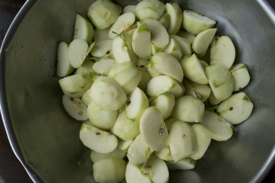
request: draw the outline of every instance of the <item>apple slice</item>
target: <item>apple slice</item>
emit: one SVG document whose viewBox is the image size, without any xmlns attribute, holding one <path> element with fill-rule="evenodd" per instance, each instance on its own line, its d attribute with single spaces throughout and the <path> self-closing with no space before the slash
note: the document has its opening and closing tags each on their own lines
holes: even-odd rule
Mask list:
<svg viewBox="0 0 275 183">
<path fill-rule="evenodd" d="M 195 133 L 189 124 L 186 123 L 182 121 L 177 121 L 172 124 L 172 125 L 170 129 L 169 143 L 171 152 L 171 154 L 175 162 L 179 162 L 181 160 L 185 158 L 187 158 L 194 154 L 197 150 L 198 145 Z"/>
<path fill-rule="evenodd" d="M 168 131 L 169 132 L 172 124 L 177 121 L 179 120 L 175 118 L 174 118 L 170 116 L 170 117 L 165 120 L 165 124 Z"/>
<path fill-rule="evenodd" d="M 252 112 L 253 108 L 253 104 L 245 93 L 241 92 L 236 94 L 235 94 L 230 97 L 221 103 L 217 109 L 217 113 L 223 118 L 229 122 L 234 125 L 237 124 L 238 124 L 248 119 Z"/>
<path fill-rule="evenodd" d="M 164 161 L 160 159 L 153 154 L 152 154 L 145 166 L 141 169 L 141 172 L 144 174 L 149 175 L 151 182 L 160 183 L 167 183 L 169 180 L 169 172 L 167 166 Z"/>
<path fill-rule="evenodd" d="M 91 88 L 90 88 L 83 94 L 81 99 L 86 106 L 88 106 L 92 101 L 91 97 L 90 96 Z"/>
<path fill-rule="evenodd" d="M 144 139 L 147 144 L 152 150 L 157 151 L 161 150 L 164 146 L 165 142 L 168 137 L 168 132 L 167 130 L 161 114 L 159 110 L 154 107 L 150 107 L 145 110 L 140 120 L 140 132 Z"/>
<path fill-rule="evenodd" d="M 247 86 L 250 80 L 250 76 L 248 70 L 244 64 L 235 64 L 237 65 L 233 65 L 229 71 L 231 72 L 235 82 L 234 91 L 238 91 L 242 89 Z"/>
<path fill-rule="evenodd" d="M 117 20 L 111 27 L 109 31 L 109 38 L 112 39 L 113 39 L 119 34 L 123 31 L 126 31 L 129 27 L 135 23 L 135 18 L 136 20 L 134 13 L 130 12 L 126 13 L 125 13 L 119 16 Z"/>
<path fill-rule="evenodd" d="M 185 89 L 184 89 L 183 85 L 179 84 L 176 80 L 168 76 L 158 76 L 153 78 L 149 81 L 149 82 L 147 86 L 147 93 L 150 98 L 153 98 L 161 94 L 167 92 L 171 92 L 173 95 L 174 93 L 175 98 L 177 98 L 183 94 Z"/>
<path fill-rule="evenodd" d="M 118 148 L 115 149 L 115 150 L 109 153 L 104 154 L 96 152 L 97 151 L 91 151 L 90 156 L 91 159 L 93 163 L 94 163 L 101 160 L 111 158 L 118 158 L 123 159 L 126 153 L 120 149 Z"/>
<path fill-rule="evenodd" d="M 68 53 L 69 45 L 67 43 L 63 42 L 62 42 L 58 44 L 57 59 L 57 67 L 56 74 L 60 77 L 64 77 L 70 75 L 74 70 L 74 69 L 70 64 L 68 60 Z"/>
<path fill-rule="evenodd" d="M 90 53 L 93 57 L 105 57 L 103 56 L 108 55 L 112 47 L 112 44 L 113 40 L 107 39 L 109 40 L 100 41 L 96 42 Z"/>
<path fill-rule="evenodd" d="M 189 55 L 184 57 L 181 61 L 182 68 L 186 78 L 198 84 L 208 84 L 208 79 L 202 66 L 198 58 L 197 58 L 196 54 L 192 54 L 194 55 Z"/>
<path fill-rule="evenodd" d="M 195 35 L 192 34 L 183 30 L 179 30 L 176 35 L 181 37 L 185 39 L 191 44 L 192 44 L 195 38 Z"/>
<path fill-rule="evenodd" d="M 210 57 L 210 64 L 221 64 L 225 66 L 226 66 L 226 68 L 230 69 L 233 64 L 235 59 L 236 53 L 234 45 L 232 41 L 229 37 L 225 36 L 221 36 L 223 37 L 215 37 L 212 42 L 211 44 Z"/>
<path fill-rule="evenodd" d="M 130 95 L 128 98 L 128 100 L 127 105 L 125 109 L 127 118 L 135 121 L 139 121 L 143 113 L 149 106 L 149 101 L 146 95 L 142 90 L 137 87 Z"/>
<path fill-rule="evenodd" d="M 158 0 L 143 0 L 137 4 L 135 9 L 136 15 L 137 16 L 139 20 L 148 19 L 153 19 L 158 20 L 160 16 L 161 16 L 165 9 L 165 7 L 164 3 Z"/>
<path fill-rule="evenodd" d="M 81 97 L 85 92 L 87 90 L 90 88 L 93 82 L 92 76 L 89 74 L 79 74 L 75 75 L 72 75 L 59 80 L 59 83 L 62 90 L 65 95 L 69 97 Z"/>
<path fill-rule="evenodd" d="M 146 173 L 141 173 L 140 169 L 133 165 L 129 162 L 126 167 L 126 169 L 125 178 L 127 183 L 151 183 L 151 181 L 149 177 Z"/>
<path fill-rule="evenodd" d="M 152 56 L 153 55 L 164 50 L 167 45 L 168 45 L 169 41 L 169 35 L 166 29 L 165 28 L 159 21 L 151 19 L 145 19 L 140 23 L 145 23 L 148 25 L 151 35 L 152 52 Z M 152 0 L 153 3 L 156 0 Z"/>
<path fill-rule="evenodd" d="M 96 104 L 105 109 L 112 110 L 117 110 L 121 108 L 125 103 L 127 100 L 126 94 L 116 81 L 108 77 L 101 76 L 95 80 L 91 88 L 91 92 L 90 95 L 92 99 Z"/>
<path fill-rule="evenodd" d="M 167 31 L 168 31 L 170 24 L 171 19 L 170 14 L 168 14 L 165 10 L 164 12 L 161 16 L 158 21 L 164 26 Z"/>
<path fill-rule="evenodd" d="M 145 23 L 144 23 L 140 25 L 134 32 L 132 40 L 132 46 L 133 50 L 138 57 L 144 59 L 148 59 L 151 55 L 151 36 L 149 28 L 147 24 Z"/>
<path fill-rule="evenodd" d="M 75 119 L 79 121 L 84 121 L 88 119 L 87 112 L 87 107 L 79 98 L 75 98 L 69 97 L 65 95 L 63 95 L 62 102 L 65 109 L 68 114 Z"/>
<path fill-rule="evenodd" d="M 76 75 L 77 74 L 89 74 L 93 73 L 93 69 L 94 61 L 89 59 L 85 59 L 85 60 L 82 65 L 78 68 L 76 70 L 74 74 Z"/>
<path fill-rule="evenodd" d="M 73 38 L 76 39 L 82 39 L 87 41 L 88 42 L 92 42 L 92 41 L 94 34 L 94 29 L 91 23 L 80 15 L 78 14 L 77 13 L 76 18 L 74 31 L 74 35 Z"/>
<path fill-rule="evenodd" d="M 205 106 L 203 102 L 199 99 L 196 98 L 192 96 L 186 95 L 188 96 L 183 96 L 176 99 L 175 105 L 172 113 L 171 116 L 180 120 L 187 122 L 197 122 L 195 123 L 201 122 L 204 114 Z"/>
<path fill-rule="evenodd" d="M 192 45 L 192 48 L 195 53 L 199 56 L 201 57 L 202 56 L 205 54 L 209 46 L 212 41 L 217 30 L 217 28 L 212 28 L 201 32 L 196 36 Z"/>
<path fill-rule="evenodd" d="M 175 57 L 178 61 L 179 60 L 182 58 L 182 54 L 181 49 L 177 42 L 176 43 L 175 39 L 171 38 L 169 38 L 169 43 L 163 52 L 170 55 Z"/>
<path fill-rule="evenodd" d="M 234 89 L 234 79 L 230 71 L 224 66 L 220 64 L 214 64 L 206 68 L 206 74 L 208 78 L 210 87 L 211 87 L 213 93 L 217 99 L 217 100 L 222 101 L 230 97 Z"/>
<path fill-rule="evenodd" d="M 195 12 L 188 10 L 184 10 L 183 13 L 183 28 L 188 32 L 194 35 L 196 35 L 203 31 L 213 27 L 216 23 L 216 21 L 207 17 L 201 15 Z"/>
<path fill-rule="evenodd" d="M 204 126 L 200 124 L 195 124 L 191 126 L 195 133 L 197 138 L 198 148 L 196 152 L 191 156 L 192 159 L 197 160 L 202 158 L 209 146 L 211 142 L 211 140 L 212 132 Z"/>
<path fill-rule="evenodd" d="M 95 103 L 92 100 L 89 105 L 87 111 L 89 120 L 95 125 L 95 127 L 99 128 L 103 130 L 110 130 L 114 125 L 116 121 L 117 115 L 117 111 L 112 110 L 108 110 L 103 108 L 99 106 Z"/>
<path fill-rule="evenodd" d="M 126 113 L 124 110 L 118 117 L 116 120 L 115 124 L 111 130 L 111 132 L 117 136 L 121 139 L 126 141 L 131 140 L 133 140 L 136 136 L 140 134 L 139 123 L 139 121 L 137 121 L 131 120 L 127 118 Z"/>
<path fill-rule="evenodd" d="M 195 168 L 196 162 L 196 161 L 190 158 L 187 158 L 183 159 L 176 163 L 177 162 L 170 161 L 166 162 L 167 166 L 170 171 L 179 170 L 190 170 Z"/>
<path fill-rule="evenodd" d="M 182 22 L 182 17 L 183 17 L 181 8 L 179 6 L 177 3 L 166 3 L 166 10 L 167 12 L 170 16 L 170 25 L 168 29 L 168 33 L 171 35 L 175 35 L 180 29 Z"/>
<path fill-rule="evenodd" d="M 157 157 L 165 161 L 174 161 L 174 160 L 171 154 L 169 146 L 167 147 L 165 147 L 159 151 L 156 151 L 155 154 Z"/>
<path fill-rule="evenodd" d="M 117 138 L 109 132 L 101 130 L 95 127 L 83 123 L 80 130 L 80 139 L 85 146 L 99 153 L 103 153 L 104 154 L 109 153 L 115 150 L 117 146 L 118 142 Z"/>
<path fill-rule="evenodd" d="M 94 26 L 98 29 L 103 29 L 107 28 L 117 20 L 122 11 L 122 10 L 121 6 L 118 5 L 111 1 L 107 0 L 97 0 L 90 6 L 88 12 L 88 16 Z"/>
<path fill-rule="evenodd" d="M 173 94 L 168 92 L 158 95 L 151 103 L 150 101 L 150 106 L 155 106 L 160 112 L 162 116 L 163 120 L 167 119 L 171 114 L 173 110 L 175 103 L 175 98 Z"/>
<path fill-rule="evenodd" d="M 214 106 L 219 104 L 221 101 L 216 98 L 212 91 L 211 92 L 209 98 L 209 100 L 210 104 Z"/>
<path fill-rule="evenodd" d="M 148 83 L 151 79 L 152 78 L 149 72 L 148 71 L 147 61 L 143 59 L 138 58 L 137 63 L 138 68 L 142 71 L 142 76 L 141 80 L 138 85 L 138 87 L 144 91 L 148 90 L 147 89 L 147 85 Z"/>
<path fill-rule="evenodd" d="M 135 14 L 135 11 L 136 5 L 128 5 L 124 7 L 122 12 L 123 14 L 126 13 L 131 12 Z"/>
<path fill-rule="evenodd" d="M 151 62 L 151 68 L 162 74 L 168 75 L 169 76 L 175 79 L 179 82 L 181 83 L 183 79 L 184 76 L 183 71 L 179 62 L 176 58 L 168 54 L 161 52 L 159 52 L 152 57 Z"/>
<path fill-rule="evenodd" d="M 183 56 L 187 55 L 191 55 L 192 53 L 191 46 L 190 44 L 186 39 L 176 35 L 170 35 L 170 38 L 176 39 L 175 40 L 178 44 L 181 49 L 182 55 Z"/>
<path fill-rule="evenodd" d="M 193 82 L 186 79 L 183 82 L 183 84 L 186 90 L 185 91 L 184 95 L 190 95 L 199 99 L 203 101 L 201 102 L 204 102 L 209 98 L 211 91 L 210 87 L 207 85 L 198 84 Z"/>
<path fill-rule="evenodd" d="M 147 144 L 144 139 L 142 135 L 138 135 L 130 146 L 128 150 L 128 152 L 127 156 L 129 160 L 129 164 L 130 162 L 133 166 L 134 165 L 140 169 L 141 168 L 145 165 L 153 151 Z"/>
<path fill-rule="evenodd" d="M 209 65 L 206 61 L 202 60 L 199 60 L 201 64 L 205 71 L 205 68 L 209 66 Z"/>
<path fill-rule="evenodd" d="M 128 150 L 133 141 L 133 140 L 126 141 L 119 139 L 118 146 L 118 148 L 125 152 L 128 152 Z"/>
<path fill-rule="evenodd" d="M 94 34 L 94 40 L 95 42 L 107 40 L 109 39 L 109 33 L 110 27 L 109 27 L 105 29 L 95 29 Z"/>
<path fill-rule="evenodd" d="M 215 113 L 210 111 L 208 111 L 206 110 L 204 114 L 203 120 L 202 120 L 201 124 L 205 126 L 207 128 L 212 132 L 212 134 L 211 138 L 217 141 L 227 141 L 232 135 L 233 134 L 232 125 L 224 119 Z"/>
<path fill-rule="evenodd" d="M 96 73 L 102 75 L 107 76 L 111 69 L 118 65 L 118 63 L 113 59 L 103 58 L 101 59 L 93 65 L 93 69 L 94 73 Z"/>
<path fill-rule="evenodd" d="M 112 68 L 107 76 L 115 80 L 122 88 L 126 94 L 127 95 L 128 95 L 134 91 L 138 85 L 140 81 L 142 76 L 142 72 L 138 69 L 134 63 L 130 62 L 123 62 Z"/>
<path fill-rule="evenodd" d="M 107 158 L 109 159 L 105 159 L 95 162 L 93 165 L 93 173 L 94 179 L 96 182 L 103 183 L 117 183 L 123 180 L 125 175 L 126 168 L 126 164 L 124 160 L 120 158 Z"/>
<path fill-rule="evenodd" d="M 93 43 L 90 45 L 84 40 L 79 39 L 75 39 L 70 43 L 68 53 L 68 58 L 69 62 L 72 66 L 72 67 L 76 68 L 80 67 L 93 47 L 95 43 Z"/>
<path fill-rule="evenodd" d="M 159 72 L 151 68 L 151 62 L 147 64 L 147 69 L 152 79 L 152 77 L 162 76 L 160 75 L 164 75 Z"/>
</svg>

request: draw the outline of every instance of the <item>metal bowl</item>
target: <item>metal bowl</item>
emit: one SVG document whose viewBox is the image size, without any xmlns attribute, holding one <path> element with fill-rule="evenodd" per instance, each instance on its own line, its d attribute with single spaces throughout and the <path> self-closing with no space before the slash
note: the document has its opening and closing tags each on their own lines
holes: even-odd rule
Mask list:
<svg viewBox="0 0 275 183">
<path fill-rule="evenodd" d="M 0 58 L 1 62 L 0 72 L 1 86 L 1 110 L 5 127 L 14 152 L 34 182 L 93 182 L 92 173 L 92 164 L 89 158 L 89 152 L 82 144 L 78 137 L 81 124 L 75 121 L 67 115 L 61 103 L 62 93 L 58 83 L 59 78 L 55 74 L 57 44 L 61 41 L 71 42 L 76 12 L 86 16 L 91 0 L 78 1 L 74 0 L 28 0 L 14 20 L 6 36 L 2 46 Z M 233 137 L 225 142 L 218 142 L 212 141 L 210 148 L 202 159 L 198 161 L 196 169 L 189 171 L 175 171 L 170 173 L 170 182 L 222 182 L 226 183 L 237 182 L 260 182 L 273 164 L 274 160 L 275 128 L 275 99 L 274 95 L 275 83 L 275 17 L 274 10 L 267 1 L 235 0 L 228 1 L 212 0 L 186 0 L 182 1 L 173 1 L 180 4 L 182 8 L 197 11 L 218 21 L 218 35 L 226 35 L 231 37 L 236 46 L 237 54 L 236 62 L 243 62 L 248 68 L 251 75 L 251 83 L 244 90 L 253 102 L 255 106 L 253 113 L 249 119 L 235 128 Z M 123 0 L 117 2 L 122 5 L 137 4 L 135 0 Z"/>
</svg>

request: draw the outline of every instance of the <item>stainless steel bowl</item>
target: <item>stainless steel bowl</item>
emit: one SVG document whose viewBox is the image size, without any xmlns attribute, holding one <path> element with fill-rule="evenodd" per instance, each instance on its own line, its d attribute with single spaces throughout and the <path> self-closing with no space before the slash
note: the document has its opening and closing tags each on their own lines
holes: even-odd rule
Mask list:
<svg viewBox="0 0 275 183">
<path fill-rule="evenodd" d="M 71 42 L 76 11 L 85 17 L 92 0 L 84 0 L 80 1 L 74 0 L 28 0 L 14 20 L 7 34 L 3 43 L 0 56 L 1 62 L 0 72 L 1 86 L 1 110 L 5 127 L 14 152 L 25 168 L 34 182 L 92 182 L 92 164 L 89 158 L 89 152 L 82 144 L 78 138 L 79 130 L 81 124 L 75 121 L 66 114 L 61 102 L 62 92 L 58 84 L 58 78 L 55 74 L 56 58 L 56 50 L 58 42 L 62 41 Z M 170 173 L 170 182 L 212 182 L 237 183 L 260 182 L 273 164 L 275 153 L 274 147 L 275 141 L 275 99 L 274 95 L 275 83 L 275 16 L 274 11 L 267 0 L 228 0 L 224 1 L 216 0 L 175 0 L 182 8 L 197 11 L 218 21 L 218 35 L 227 35 L 231 37 L 236 46 L 237 52 L 236 62 L 246 63 L 251 75 L 251 84 L 244 90 L 255 104 L 252 116 L 244 123 L 236 126 L 233 137 L 228 142 L 217 142 L 213 141 L 204 158 L 198 161 L 197 167 L 191 171 L 176 171 Z M 122 5 L 135 4 L 135 0 L 123 0 L 117 2 Z"/>
</svg>

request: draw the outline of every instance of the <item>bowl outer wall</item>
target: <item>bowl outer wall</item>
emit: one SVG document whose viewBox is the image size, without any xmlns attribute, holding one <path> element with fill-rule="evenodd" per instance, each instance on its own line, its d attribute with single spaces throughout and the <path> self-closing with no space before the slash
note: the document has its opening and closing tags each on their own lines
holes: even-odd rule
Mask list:
<svg viewBox="0 0 275 183">
<path fill-rule="evenodd" d="M 28 1 L 16 18 L 2 46 L 1 55 L 1 110 L 5 126 L 14 151 L 31 177 L 36 182 L 91 182 L 92 176 L 92 164 L 89 159 L 89 152 L 78 139 L 80 124 L 69 117 L 63 108 L 61 100 L 63 94 L 58 84 L 59 78 L 55 75 L 56 59 L 56 49 L 59 42 L 63 41 L 71 43 L 76 12 L 86 17 L 87 11 L 92 2 L 87 0 L 80 1 L 66 0 L 41 0 L 39 1 Z M 233 136 L 228 142 L 218 142 L 212 141 L 211 145 L 204 158 L 198 161 L 197 166 L 193 171 L 176 171 L 170 173 L 170 182 L 222 182 L 259 182 L 273 162 L 274 156 L 275 127 L 274 118 L 275 100 L 273 96 L 274 91 L 275 45 L 275 25 L 271 15 L 263 7 L 260 1 L 254 1 L 244 0 L 240 1 L 198 0 L 188 0 L 184 1 L 172 1 L 180 4 L 183 9 L 193 10 L 217 20 L 218 35 L 226 35 L 233 39 L 237 52 L 236 63 L 244 63 L 248 67 L 251 77 L 251 81 L 248 87 L 243 90 L 250 98 L 254 104 L 254 110 L 249 120 L 235 127 Z M 136 1 L 119 1 L 121 5 L 136 4 Z"/>
</svg>

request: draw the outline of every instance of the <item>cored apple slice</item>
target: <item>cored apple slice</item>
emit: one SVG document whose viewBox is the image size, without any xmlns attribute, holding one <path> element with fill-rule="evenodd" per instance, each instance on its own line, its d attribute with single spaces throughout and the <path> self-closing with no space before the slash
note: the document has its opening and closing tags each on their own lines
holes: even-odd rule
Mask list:
<svg viewBox="0 0 275 183">
<path fill-rule="evenodd" d="M 90 53 L 93 57 L 105 57 L 103 56 L 108 55 L 112 47 L 112 41 L 114 40 L 107 39 L 109 40 L 100 41 L 96 42 Z"/>
<path fill-rule="evenodd" d="M 192 44 L 195 38 L 195 35 L 194 35 L 183 30 L 179 30 L 176 35 L 181 37 L 185 39 L 191 44 Z"/>
<path fill-rule="evenodd" d="M 176 163 L 177 162 L 172 161 L 168 161 L 166 162 L 168 169 L 172 171 L 177 170 L 190 170 L 195 168 L 196 162 L 196 161 L 190 158 L 186 158 L 184 159 L 183 159 Z"/>
<path fill-rule="evenodd" d="M 164 3 L 158 0 L 143 0 L 137 4 L 135 9 L 136 15 L 137 16 L 139 20 L 148 19 L 153 19 L 158 20 L 160 16 L 161 16 L 165 9 L 165 7 Z"/>
<path fill-rule="evenodd" d="M 74 69 L 70 64 L 68 60 L 68 55 L 69 45 L 67 43 L 63 42 L 62 42 L 58 44 L 57 59 L 57 67 L 56 74 L 60 77 L 64 77 L 70 75 L 74 70 Z"/>
<path fill-rule="evenodd" d="M 125 178 L 127 183 L 151 183 L 151 181 L 149 177 L 146 173 L 142 173 L 140 170 L 140 169 L 133 165 L 129 162 L 128 163 L 126 167 L 126 169 Z"/>
<path fill-rule="evenodd" d="M 119 64 L 113 59 L 103 58 L 101 59 L 93 65 L 93 71 L 94 73 L 102 75 L 107 76 L 110 71 L 113 67 L 117 66 Z"/>
<path fill-rule="evenodd" d="M 75 98 L 69 97 L 65 95 L 64 95 L 62 99 L 62 102 L 65 109 L 68 114 L 75 119 L 79 121 L 84 121 L 88 119 L 87 112 L 87 107 L 79 98 Z"/>
<path fill-rule="evenodd" d="M 247 86 L 250 80 L 250 76 L 248 70 L 244 64 L 236 64 L 231 67 L 230 72 L 231 72 L 234 79 L 235 86 L 234 87 L 234 91 L 238 91 L 242 89 Z"/>
<path fill-rule="evenodd" d="M 92 42 L 92 40 L 94 36 L 94 29 L 91 23 L 80 15 L 78 13 L 76 16 L 75 26 L 73 39 L 82 39 L 87 41 L 88 42 Z"/>
<path fill-rule="evenodd" d="M 175 40 L 178 44 L 181 49 L 182 55 L 183 56 L 192 54 L 191 46 L 190 44 L 186 39 L 176 35 L 170 35 L 171 38 L 175 39 Z"/>
<path fill-rule="evenodd" d="M 163 52 L 170 55 L 175 57 L 178 61 L 179 60 L 182 58 L 182 54 L 181 49 L 179 45 L 175 40 L 176 39 L 170 38 L 169 39 L 169 43 Z"/>
<path fill-rule="evenodd" d="M 183 17 L 181 8 L 179 6 L 177 3 L 167 3 L 166 6 L 166 10 L 167 12 L 170 16 L 170 25 L 168 29 L 168 33 L 171 35 L 175 35 L 180 29 L 182 22 L 182 17 Z"/>
</svg>

